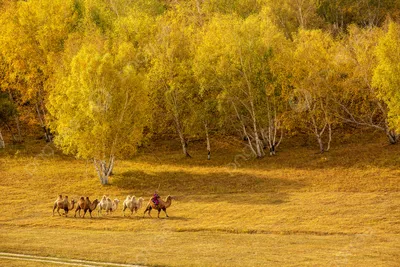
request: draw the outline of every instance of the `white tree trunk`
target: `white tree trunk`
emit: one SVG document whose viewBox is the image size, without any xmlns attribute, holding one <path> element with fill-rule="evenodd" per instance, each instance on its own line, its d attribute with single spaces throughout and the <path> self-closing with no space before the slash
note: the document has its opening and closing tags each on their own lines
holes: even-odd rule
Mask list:
<svg viewBox="0 0 400 267">
<path fill-rule="evenodd" d="M 204 124 L 205 128 L 206 137 L 207 149 L 207 159 L 210 160 L 211 158 L 211 149 L 209 136 L 208 127 L 207 123 Z"/>
<path fill-rule="evenodd" d="M 317 139 L 319 146 L 320 149 L 320 153 L 323 153 L 324 152 L 324 148 L 322 139 L 320 135 L 316 134 Z"/>
<path fill-rule="evenodd" d="M 36 103 L 36 109 L 39 121 L 42 128 L 44 132 L 46 142 L 51 142 L 52 140 L 52 138 L 49 130 L 46 126 L 44 119 L 44 114 L 41 110 L 38 103 Z"/>
<path fill-rule="evenodd" d="M 5 148 L 5 143 L 1 133 L 1 129 L 0 131 L 0 148 Z"/>
<path fill-rule="evenodd" d="M 390 143 L 392 144 L 396 144 L 397 143 L 399 139 L 399 135 L 393 130 L 391 130 L 387 127 L 385 130 L 385 132 L 388 138 Z"/>
<path fill-rule="evenodd" d="M 114 163 L 115 157 L 112 155 L 109 160 L 108 164 L 107 164 L 106 160 L 100 160 L 94 159 L 93 161 L 101 183 L 103 185 L 107 185 L 109 182 L 109 176 L 111 175 L 114 165 Z"/>
<path fill-rule="evenodd" d="M 181 142 L 183 154 L 187 157 L 191 157 L 189 153 L 188 154 L 187 145 L 188 147 L 187 142 L 186 138 L 185 138 L 183 133 L 178 122 L 177 121 L 177 126 L 176 128 Z"/>
<path fill-rule="evenodd" d="M 252 143 L 251 138 L 247 132 L 246 127 L 244 123 L 242 118 L 239 113 L 233 101 L 232 104 L 232 105 L 236 113 L 237 118 L 241 124 L 242 129 L 244 137 L 246 137 L 247 141 L 248 141 L 249 147 L 251 151 L 254 156 L 257 156 L 257 154 L 254 148 Z"/>
<path fill-rule="evenodd" d="M 256 147 L 256 154 L 257 158 L 261 158 L 263 155 L 263 143 L 262 145 L 259 137 L 257 123 L 256 119 L 256 115 L 253 102 L 251 101 L 250 100 L 251 111 L 251 115 L 253 123 L 253 127 L 255 143 Z"/>
</svg>

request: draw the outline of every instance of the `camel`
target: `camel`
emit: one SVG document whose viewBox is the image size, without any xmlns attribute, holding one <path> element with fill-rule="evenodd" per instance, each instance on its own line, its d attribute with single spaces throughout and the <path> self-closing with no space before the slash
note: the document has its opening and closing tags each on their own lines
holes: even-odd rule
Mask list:
<svg viewBox="0 0 400 267">
<path fill-rule="evenodd" d="M 101 200 L 98 206 L 99 206 L 98 213 L 98 217 L 104 208 L 107 214 L 114 211 L 118 208 L 118 203 L 120 202 L 117 198 L 112 201 L 110 198 L 104 195 Z"/>
<path fill-rule="evenodd" d="M 171 206 L 172 200 L 175 197 L 168 195 L 165 200 L 159 199 L 159 204 L 157 205 L 155 205 L 153 201 L 150 199 L 143 216 L 143 218 L 148 210 L 149 217 L 150 216 L 151 218 L 151 214 L 150 213 L 152 209 L 154 209 L 158 210 L 158 219 L 161 211 L 162 209 L 165 213 L 167 218 L 168 217 L 169 217 L 166 211 L 167 208 Z"/>
<path fill-rule="evenodd" d="M 60 209 L 62 208 L 63 210 L 64 199 L 63 201 L 62 195 L 59 195 L 55 202 L 54 201 L 53 210 L 53 215 L 54 217 L 54 212 L 56 208 L 58 208 L 57 211 L 61 217 L 61 215 L 59 212 L 59 208 Z"/>
<path fill-rule="evenodd" d="M 131 210 L 131 215 L 133 215 L 133 212 L 134 210 L 136 214 L 137 212 L 137 210 L 141 208 L 144 200 L 141 196 L 137 201 L 135 196 L 129 197 L 131 196 L 127 196 L 127 197 L 123 203 L 123 214 L 125 217 L 125 211 L 128 207 L 129 210 Z"/>
<path fill-rule="evenodd" d="M 98 205 L 98 216 L 99 216 L 103 209 L 107 212 L 108 215 L 108 211 L 111 209 L 112 203 L 109 202 L 107 196 L 105 195 L 104 194 L 101 200 Z"/>
<path fill-rule="evenodd" d="M 115 198 L 112 202 L 112 206 L 110 212 L 113 212 L 117 210 L 118 206 L 118 205 L 120 201 L 119 199 Z M 110 201 L 112 200 L 108 198 L 108 201 Z"/>
<path fill-rule="evenodd" d="M 77 208 L 76 208 L 74 217 L 76 217 L 76 213 L 79 212 L 79 217 L 80 215 L 80 210 L 84 210 L 83 219 L 87 211 L 89 211 L 91 219 L 92 217 L 92 211 L 96 209 L 98 203 L 99 203 L 98 199 L 93 200 L 93 204 L 89 199 L 89 197 L 85 197 L 87 198 L 81 197 L 78 202 Z"/>
<path fill-rule="evenodd" d="M 71 204 L 68 200 L 68 196 L 65 196 L 64 199 L 62 199 L 62 195 L 59 195 L 59 196 L 55 202 L 54 201 L 53 210 L 53 215 L 54 217 L 54 212 L 56 208 L 59 215 L 61 216 L 60 212 L 59 211 L 60 209 L 64 209 L 64 214 L 67 218 L 68 212 L 68 211 L 74 209 L 75 201 L 74 199 L 71 200 Z"/>
</svg>

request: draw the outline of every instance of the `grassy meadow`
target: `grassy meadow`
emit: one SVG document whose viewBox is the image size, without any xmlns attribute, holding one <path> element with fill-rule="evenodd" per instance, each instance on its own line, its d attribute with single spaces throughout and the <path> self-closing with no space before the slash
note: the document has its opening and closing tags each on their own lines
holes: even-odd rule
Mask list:
<svg viewBox="0 0 400 267">
<path fill-rule="evenodd" d="M 0 187 L 2 203 L 0 207 L 0 251 L 5 252 L 109 262 L 140 264 L 150 266 L 400 266 L 400 146 L 386 145 L 386 139 L 371 134 L 356 141 L 342 136 L 329 153 L 317 154 L 312 140 L 285 140 L 276 157 L 266 157 L 260 160 L 249 157 L 244 144 L 232 138 L 213 140 L 212 160 L 206 161 L 205 145 L 199 141 L 190 143 L 191 160 L 180 155 L 179 141 L 157 141 L 152 147 L 144 149 L 131 159 L 117 161 L 110 185 L 102 187 L 91 163 L 63 155 L 53 147 L 38 140 L 0 150 Z M 74 218 L 71 210 L 68 217 L 52 216 L 52 205 L 59 194 L 68 195 L 70 199 L 89 195 L 92 201 L 105 195 L 121 200 L 117 213 L 98 217 L 96 210 L 91 218 Z M 162 198 L 172 194 L 176 198 L 168 210 L 169 219 L 162 212 L 158 220 L 156 211 L 152 212 L 153 218 L 142 218 L 144 209 L 129 217 L 122 217 L 122 202 L 128 194 L 145 197 L 145 204 L 157 187 Z M 0 266 L 20 266 L 18 262 L 0 258 Z M 43 263 L 32 263 L 28 266 L 51 266 Z"/>
</svg>

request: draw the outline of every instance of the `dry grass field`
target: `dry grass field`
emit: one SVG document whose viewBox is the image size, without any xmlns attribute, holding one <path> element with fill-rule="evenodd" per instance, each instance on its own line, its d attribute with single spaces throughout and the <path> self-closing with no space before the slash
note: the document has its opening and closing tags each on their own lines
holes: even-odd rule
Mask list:
<svg viewBox="0 0 400 267">
<path fill-rule="evenodd" d="M 204 144 L 191 143 L 193 159 L 182 158 L 178 142 L 158 142 L 153 153 L 146 149 L 130 160 L 117 161 L 110 186 L 101 186 L 90 163 L 64 156 L 51 146 L 36 140 L 0 151 L 0 188 L 1 192 L 0 217 L 0 252 L 19 253 L 42 256 L 155 266 L 400 266 L 400 147 L 386 145 L 385 140 L 371 136 L 356 144 L 344 138 L 325 154 L 316 154 L 313 148 L 292 140 L 283 144 L 278 156 L 258 160 L 250 157 L 237 141 L 213 141 L 214 152 L 210 161 L 205 160 Z M 122 217 L 122 204 L 115 213 L 98 217 L 96 210 L 91 218 L 74 218 L 71 210 L 68 217 L 52 216 L 52 205 L 59 193 L 77 200 L 81 195 L 99 199 L 105 194 L 123 201 L 128 194 L 145 197 L 145 204 L 157 187 L 162 197 L 172 195 L 176 197 L 168 211 L 170 219 L 161 214 L 160 219 L 152 212 L 153 218 L 142 218 L 144 209 L 129 217 Z M 45 263 L 22 262 L 0 258 L 0 266 L 53 266 Z"/>
</svg>

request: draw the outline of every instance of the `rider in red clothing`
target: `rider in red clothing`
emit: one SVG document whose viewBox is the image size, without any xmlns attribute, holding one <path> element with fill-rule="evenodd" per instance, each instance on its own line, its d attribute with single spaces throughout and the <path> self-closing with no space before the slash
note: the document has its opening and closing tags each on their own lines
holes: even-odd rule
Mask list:
<svg viewBox="0 0 400 267">
<path fill-rule="evenodd" d="M 159 203 L 159 199 L 161 197 L 158 195 L 158 191 L 156 190 L 151 200 L 152 200 L 152 202 L 156 205 L 160 204 Z"/>
</svg>

